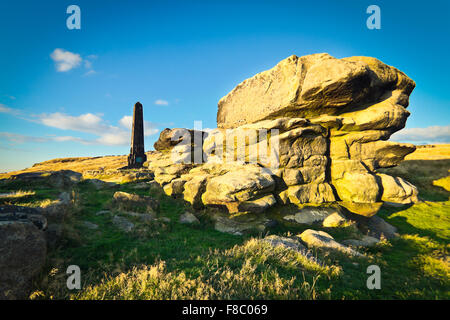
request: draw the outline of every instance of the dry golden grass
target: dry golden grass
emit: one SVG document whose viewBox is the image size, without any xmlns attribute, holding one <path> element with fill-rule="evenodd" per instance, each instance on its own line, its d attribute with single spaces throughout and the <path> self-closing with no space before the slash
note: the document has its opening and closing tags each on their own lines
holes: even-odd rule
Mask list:
<svg viewBox="0 0 450 320">
<path fill-rule="evenodd" d="M 406 156 L 404 160 L 439 160 L 450 159 L 450 144 L 436 144 L 438 145 L 433 145 L 417 146 L 416 151 Z"/>
<path fill-rule="evenodd" d="M 35 195 L 35 191 L 29 190 L 17 190 L 19 191 L 15 191 L 7 193 L 0 193 L 0 198 L 6 199 L 4 198 L 7 198 L 8 199 L 25 197 Z"/>
<path fill-rule="evenodd" d="M 122 156 L 89 157 L 67 158 L 62 158 L 54 159 L 38 163 L 27 169 L 0 174 L 0 179 L 4 179 L 17 174 L 31 172 L 41 172 L 65 170 L 70 170 L 81 173 L 87 170 L 98 170 L 103 167 L 105 170 L 112 169 L 117 169 L 126 165 L 127 165 L 127 156 Z"/>
</svg>

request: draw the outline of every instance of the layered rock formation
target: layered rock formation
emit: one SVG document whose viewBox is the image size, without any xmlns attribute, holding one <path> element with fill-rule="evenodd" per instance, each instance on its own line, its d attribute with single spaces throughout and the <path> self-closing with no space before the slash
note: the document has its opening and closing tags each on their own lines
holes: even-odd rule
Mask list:
<svg viewBox="0 0 450 320">
<path fill-rule="evenodd" d="M 206 133 L 194 134 L 193 130 L 165 129 L 155 147 L 159 151 L 149 156 L 149 168 L 155 172 L 155 180 L 162 184 L 167 194 L 181 196 L 196 207 L 207 205 L 225 206 L 230 213 L 261 212 L 277 203 L 285 204 L 292 203 L 297 205 L 338 203 L 352 212 L 367 216 L 374 215 L 383 202 L 407 204 L 417 201 L 417 188 L 400 178 L 377 173 L 376 169 L 395 166 L 416 148 L 412 145 L 387 141 L 392 134 L 404 127 L 409 113 L 407 109 L 409 96 L 416 84 L 400 71 L 374 58 L 366 57 L 354 57 L 337 59 L 327 54 L 316 54 L 302 57 L 292 56 L 280 62 L 273 68 L 258 74 L 244 81 L 219 101 L 217 117 L 218 129 Z M 193 161 L 193 153 L 197 154 L 203 161 Z"/>
</svg>

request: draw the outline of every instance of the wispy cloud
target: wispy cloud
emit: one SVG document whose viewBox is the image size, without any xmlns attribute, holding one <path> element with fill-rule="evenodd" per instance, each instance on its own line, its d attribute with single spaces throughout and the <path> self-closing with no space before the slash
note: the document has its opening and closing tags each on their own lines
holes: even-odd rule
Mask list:
<svg viewBox="0 0 450 320">
<path fill-rule="evenodd" d="M 130 134 L 132 123 L 132 116 L 124 116 L 119 121 L 119 126 L 114 126 L 109 124 L 99 115 L 88 113 L 77 116 L 73 116 L 57 112 L 55 113 L 38 115 L 37 117 L 39 122 L 47 126 L 64 130 L 87 133 L 97 136 L 97 138 L 89 140 L 79 138 L 70 136 L 58 137 L 53 140 L 58 141 L 73 141 L 88 144 L 117 145 L 126 145 L 130 143 Z M 155 134 L 159 131 L 155 124 L 144 120 L 144 130 L 146 136 Z"/>
<path fill-rule="evenodd" d="M 159 99 L 155 101 L 154 104 L 157 105 L 164 106 L 168 106 L 169 104 L 169 102 L 165 100 L 161 99 Z"/>
<path fill-rule="evenodd" d="M 57 48 L 52 52 L 50 56 L 56 64 L 56 68 L 58 72 L 66 72 L 71 70 L 72 69 L 77 67 L 81 64 L 82 60 L 81 56 L 79 54 L 70 52 L 63 49 Z"/>
<path fill-rule="evenodd" d="M 97 73 L 93 68 L 93 61 L 99 57 L 96 55 L 89 55 L 84 58 L 79 54 L 68 51 L 63 49 L 57 48 L 49 55 L 55 63 L 58 72 L 66 72 L 76 68 L 83 64 L 87 72 L 84 73 L 83 76 L 88 76 L 93 75 Z"/>
<path fill-rule="evenodd" d="M 7 113 L 24 120 L 41 124 L 50 127 L 62 130 L 88 134 L 95 136 L 91 139 L 83 138 L 72 135 L 39 137 L 35 137 L 6 132 L 1 132 L 0 137 L 5 141 L 16 144 L 31 142 L 39 142 L 39 143 L 52 141 L 57 142 L 66 142 L 70 141 L 85 144 L 95 144 L 116 146 L 119 145 L 127 145 L 130 143 L 132 122 L 132 117 L 128 115 L 121 118 L 116 126 L 110 124 L 104 119 L 102 114 L 96 114 L 88 113 L 75 116 L 59 112 L 51 113 L 29 115 L 18 109 L 10 108 L 0 103 L 0 113 Z M 144 133 L 146 137 L 160 132 L 156 124 L 148 121 L 144 121 Z"/>
<path fill-rule="evenodd" d="M 63 142 L 72 141 L 79 142 L 85 144 L 93 144 L 93 141 L 88 140 L 76 137 L 68 136 L 57 136 L 37 137 L 8 132 L 0 132 L 0 138 L 4 141 L 10 142 L 12 144 L 35 143 L 41 143 L 54 141 L 57 142 Z M 8 148 L 11 150 L 15 150 L 15 148 Z M 6 146 L 2 148 L 7 148 Z"/>
<path fill-rule="evenodd" d="M 396 133 L 391 136 L 391 140 L 401 142 L 424 143 L 450 143 L 450 126 L 432 126 L 424 128 L 410 128 L 404 129 Z"/>
<path fill-rule="evenodd" d="M 39 142 L 39 143 L 48 141 L 48 139 L 47 138 L 35 137 L 24 135 L 14 133 L 6 132 L 0 132 L 0 138 L 7 141 L 20 144 L 30 142 Z"/>
<path fill-rule="evenodd" d="M 21 111 L 17 109 L 11 108 L 5 105 L 0 103 L 0 113 L 4 113 L 14 115 L 16 116 L 20 114 L 21 112 Z"/>
</svg>

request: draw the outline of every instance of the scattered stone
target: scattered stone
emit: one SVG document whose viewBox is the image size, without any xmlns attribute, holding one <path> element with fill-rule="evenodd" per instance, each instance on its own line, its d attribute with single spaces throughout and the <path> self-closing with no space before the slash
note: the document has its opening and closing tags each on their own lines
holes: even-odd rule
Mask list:
<svg viewBox="0 0 450 320">
<path fill-rule="evenodd" d="M 171 221 L 171 219 L 167 217 L 161 217 L 158 219 L 166 223 L 170 223 Z"/>
<path fill-rule="evenodd" d="M 342 241 L 343 244 L 348 246 L 357 247 L 370 247 L 375 245 L 380 242 L 380 240 L 376 238 L 369 236 L 365 235 L 360 239 L 350 239 Z"/>
<path fill-rule="evenodd" d="M 61 202 L 62 205 L 69 205 L 71 201 L 71 195 L 67 192 L 63 192 L 58 196 L 60 197 L 58 197 Z"/>
<path fill-rule="evenodd" d="M 12 221 L 0 221 L 0 299 L 16 300 L 17 299 L 27 299 L 30 292 L 32 278 L 38 274 L 42 269 L 46 260 L 47 247 L 44 232 L 37 227 L 30 221 L 10 220 Z"/>
<path fill-rule="evenodd" d="M 160 189 L 161 187 L 161 185 L 157 182 L 154 180 L 147 182 L 147 184 L 151 190 Z"/>
<path fill-rule="evenodd" d="M 382 239 L 383 238 L 389 240 L 398 237 L 399 235 L 397 231 L 397 228 L 388 223 L 378 216 L 374 216 L 368 219 L 366 223 L 363 227 L 367 232 L 368 235 L 374 237 L 378 239 Z"/>
<path fill-rule="evenodd" d="M 196 216 L 191 213 L 186 211 L 185 213 L 180 216 L 179 221 L 180 223 L 185 224 L 199 224 L 200 222 Z"/>
<path fill-rule="evenodd" d="M 113 217 L 113 221 L 112 219 L 114 225 L 123 231 L 127 232 L 131 232 L 134 228 L 134 224 L 125 218 L 120 216 L 117 216 L 117 215 Z"/>
<path fill-rule="evenodd" d="M 347 222 L 347 218 L 346 220 L 345 216 L 338 212 L 334 212 L 323 220 L 323 224 L 322 222 L 323 227 L 339 227 L 343 225 Z"/>
<path fill-rule="evenodd" d="M 107 215 L 111 213 L 109 210 L 102 210 L 96 213 L 96 216 Z"/>
<path fill-rule="evenodd" d="M 318 263 L 322 263 L 314 256 L 311 253 L 305 246 L 301 244 L 298 238 L 285 237 L 274 235 L 270 235 L 260 240 L 268 243 L 275 248 L 280 246 L 284 248 L 292 250 L 302 254 L 305 257 L 312 262 Z"/>
<path fill-rule="evenodd" d="M 43 211 L 39 208 L 34 208 L 22 206 L 10 205 L 4 205 L 0 207 L 0 221 L 15 221 L 30 222 L 34 224 L 38 229 L 43 230 L 47 229 L 47 218 L 43 215 Z"/>
<path fill-rule="evenodd" d="M 104 181 L 99 179 L 89 179 L 86 181 L 88 181 L 95 186 L 94 187 L 98 190 L 105 188 L 109 188 L 118 186 L 119 185 L 113 182 Z"/>
<path fill-rule="evenodd" d="M 337 213 L 336 209 L 329 207 L 304 207 L 296 213 L 292 215 L 288 215 L 283 217 L 283 219 L 301 224 L 311 225 L 311 224 L 324 221 L 326 218 L 335 213 Z"/>
<path fill-rule="evenodd" d="M 286 248 L 291 249 L 298 252 L 305 252 L 307 251 L 306 247 L 301 244 L 298 240 L 293 238 L 285 237 L 274 235 L 270 235 L 262 239 L 262 241 L 267 242 L 273 246 L 274 247 L 282 246 L 282 247 Z"/>
<path fill-rule="evenodd" d="M 87 228 L 91 230 L 95 230 L 98 229 L 98 225 L 88 221 L 83 221 L 83 225 Z"/>
<path fill-rule="evenodd" d="M 246 233 L 253 232 L 263 233 L 270 227 L 274 226 L 274 220 L 269 219 L 263 215 L 252 214 L 248 214 L 244 215 L 231 217 L 226 214 L 212 214 L 211 218 L 214 220 L 214 224 L 215 230 L 220 232 L 227 233 L 235 235 L 242 235 Z"/>
<path fill-rule="evenodd" d="M 310 247 L 314 247 L 322 249 L 329 250 L 337 251 L 353 256 L 362 256 L 361 254 L 354 250 L 346 246 L 335 241 L 333 237 L 327 233 L 322 231 L 318 231 L 309 229 L 299 235 L 302 241 L 306 243 Z"/>
<path fill-rule="evenodd" d="M 156 219 L 156 215 L 152 212 L 153 213 L 145 213 L 127 212 L 120 212 L 122 213 L 129 216 L 136 217 L 140 219 L 145 222 L 149 222 L 154 220 Z"/>
<path fill-rule="evenodd" d="M 145 207 L 151 210 L 157 210 L 159 207 L 159 201 L 149 196 L 141 196 L 124 192 L 119 191 L 114 193 L 113 198 L 118 205 L 125 209 L 129 208 L 131 209 L 137 206 L 141 207 Z"/>
<path fill-rule="evenodd" d="M 141 182 L 137 184 L 133 187 L 133 189 L 140 190 L 146 189 L 150 188 L 150 185 L 148 183 L 144 182 Z"/>
</svg>

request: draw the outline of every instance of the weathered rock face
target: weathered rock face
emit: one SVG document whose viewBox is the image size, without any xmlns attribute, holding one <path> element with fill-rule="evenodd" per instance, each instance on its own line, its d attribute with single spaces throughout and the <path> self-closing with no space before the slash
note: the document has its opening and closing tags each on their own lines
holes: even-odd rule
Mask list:
<svg viewBox="0 0 450 320">
<path fill-rule="evenodd" d="M 246 124 L 268 119 L 276 119 L 281 117 L 314 118 L 323 115 L 340 115 L 344 113 L 354 111 L 359 107 L 379 107 L 380 102 L 385 101 L 388 106 L 397 105 L 405 108 L 408 104 L 408 97 L 415 85 L 413 81 L 400 71 L 384 64 L 375 58 L 363 57 L 353 57 L 342 59 L 337 59 L 327 54 L 316 54 L 302 57 L 292 56 L 278 63 L 274 68 L 260 73 L 244 81 L 219 101 L 217 120 L 218 128 L 235 128 Z M 365 112 L 373 114 L 369 124 L 360 116 L 351 126 L 362 126 L 367 125 L 372 128 L 374 124 L 387 130 L 389 121 L 401 123 L 401 119 L 394 119 L 394 116 L 406 117 L 408 113 L 399 108 L 392 108 L 389 118 L 377 112 Z"/>
<path fill-rule="evenodd" d="M 173 149 L 197 151 L 199 143 L 194 145 L 190 142 L 184 148 L 179 147 L 184 139 L 190 140 L 195 133 L 187 130 L 184 137 L 179 133 L 183 129 L 164 130 L 155 146 L 162 150 L 171 150 L 172 155 L 158 153 L 149 165 L 155 172 L 155 180 L 162 184 L 167 194 L 182 197 L 197 207 L 205 205 L 219 205 L 227 207 L 230 213 L 261 212 L 277 203 L 302 205 L 337 202 L 352 212 L 369 217 L 375 214 L 383 202 L 410 203 L 417 201 L 417 189 L 404 180 L 377 173 L 376 169 L 395 166 L 416 148 L 412 145 L 386 141 L 390 135 L 404 127 L 409 113 L 406 108 L 415 83 L 402 72 L 374 58 L 366 57 L 354 57 L 337 59 L 327 54 L 317 54 L 303 57 L 292 56 L 280 62 L 273 68 L 244 81 L 219 101 L 217 118 L 218 128 L 201 135 L 204 164 L 180 162 L 174 165 Z M 192 159 L 191 155 L 177 159 Z"/>
<path fill-rule="evenodd" d="M 0 206 L 0 300 L 7 299 L 26 299 L 30 292 L 32 278 L 38 274 L 42 269 L 44 265 L 47 251 L 47 247 L 44 230 L 47 226 L 47 222 L 44 216 L 36 209 L 14 206 Z"/>
</svg>

